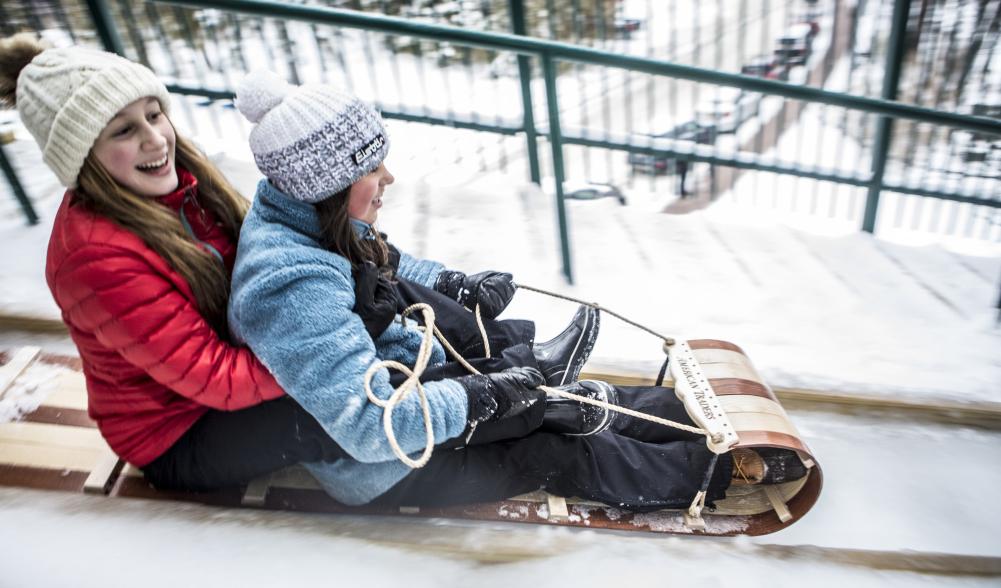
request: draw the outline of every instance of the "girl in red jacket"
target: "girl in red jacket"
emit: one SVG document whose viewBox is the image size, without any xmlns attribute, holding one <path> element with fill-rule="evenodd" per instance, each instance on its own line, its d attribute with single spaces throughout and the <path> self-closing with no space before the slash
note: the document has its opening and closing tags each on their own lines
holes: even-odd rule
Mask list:
<svg viewBox="0 0 1001 588">
<path fill-rule="evenodd" d="M 238 484 L 293 463 L 336 460 L 342 452 L 313 419 L 285 394 L 267 370 L 248 349 L 228 342 L 226 314 L 235 245 L 248 204 L 190 142 L 177 135 L 169 119 L 170 99 L 166 88 L 149 69 L 110 53 L 81 48 L 47 49 L 26 32 L 0 41 L 0 99 L 13 106 L 43 151 L 43 159 L 67 189 L 55 219 L 46 262 L 46 280 L 79 351 L 87 384 L 89 414 L 116 455 L 143 469 L 148 479 L 160 487 L 198 490 Z"/>
</svg>

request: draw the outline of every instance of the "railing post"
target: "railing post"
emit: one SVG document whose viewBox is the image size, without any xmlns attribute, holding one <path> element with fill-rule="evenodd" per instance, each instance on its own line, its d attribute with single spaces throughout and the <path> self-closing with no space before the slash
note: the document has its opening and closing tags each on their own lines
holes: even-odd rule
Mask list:
<svg viewBox="0 0 1001 588">
<path fill-rule="evenodd" d="M 523 106 L 523 127 L 525 132 L 527 145 L 527 153 L 530 169 L 530 177 L 532 182 L 538 185 L 541 181 L 541 175 L 539 161 L 537 139 L 532 103 L 531 84 L 531 71 L 529 57 L 518 53 L 517 59 Z M 526 35 L 524 0 L 509 0 L 509 8 L 513 34 L 524 36 Z"/>
<path fill-rule="evenodd" d="M 552 152 L 555 194 L 560 235 L 563 272 L 569 284 L 573 284 L 573 277 L 565 202 L 563 190 L 564 172 L 563 149 L 559 113 L 556 78 L 557 74 L 553 58 L 550 53 L 546 52 L 541 55 L 547 98 L 549 122 L 549 136 Z"/>
<path fill-rule="evenodd" d="M 7 158 L 2 142 L 0 142 L 0 167 L 23 211 L 28 221 L 29 225 L 34 225 L 38 223 L 39 219 L 13 167 Z"/>
<path fill-rule="evenodd" d="M 865 208 L 862 230 L 870 233 L 874 233 L 879 201 L 891 138 L 893 123 L 893 118 L 880 115 L 873 147 L 873 158 L 871 167 L 872 175 Z M 893 24 L 890 36 L 884 72 L 884 80 L 881 97 L 887 100 L 896 100 L 902 62 L 905 51 L 906 23 L 907 24 L 911 0 L 894 0 Z"/>
<path fill-rule="evenodd" d="M 96 31 L 100 39 L 105 50 L 122 56 L 126 56 L 124 46 L 115 26 L 113 20 L 110 8 L 105 0 L 86 0 L 86 4 L 94 23 Z"/>
</svg>

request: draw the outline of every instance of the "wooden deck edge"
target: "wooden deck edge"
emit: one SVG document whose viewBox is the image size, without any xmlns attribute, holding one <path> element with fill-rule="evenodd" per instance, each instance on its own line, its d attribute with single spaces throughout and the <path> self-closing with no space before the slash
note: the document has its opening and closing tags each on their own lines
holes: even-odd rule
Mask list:
<svg viewBox="0 0 1001 588">
<path fill-rule="evenodd" d="M 881 417 L 886 418 L 975 427 L 991 430 L 1001 430 L 1001 402 L 972 402 L 966 403 L 932 399 L 904 400 L 862 393 L 796 388 L 772 387 L 773 391 L 785 409 L 830 412 L 854 415 L 877 414 Z M 618 385 L 650 386 L 656 381 L 653 375 L 641 375 L 625 370 L 615 370 L 603 365 L 581 372 L 580 379 L 600 379 Z M 43 352 L 38 360 L 44 363 L 53 363 L 79 370 L 79 358 Z M 0 364 L 5 363 L 13 350 L 0 350 Z M 4 322 L 8 317 L 0 315 L 0 331 L 4 330 Z M 45 322 L 49 319 L 29 319 Z"/>
<path fill-rule="evenodd" d="M 762 544 L 757 546 L 763 553 L 775 558 L 791 560 L 800 559 L 815 560 L 831 563 L 848 565 L 876 570 L 910 572 L 935 575 L 960 576 L 1001 577 L 1001 557 L 983 556 L 904 550 L 897 551 L 879 550 L 867 550 L 827 547 L 808 545 L 786 545 Z"/>
<path fill-rule="evenodd" d="M 17 331 L 41 334 L 55 334 L 64 335 L 68 333 L 66 325 L 59 319 L 36 317 L 24 315 L 4 314 L 0 314 L 0 331 Z"/>
<path fill-rule="evenodd" d="M 966 403 L 932 399 L 898 399 L 862 393 L 843 392 L 795 388 L 771 387 L 785 409 L 828 412 L 855 415 L 877 414 L 881 417 L 901 420 L 931 422 L 942 424 L 967 426 L 993 430 L 1001 430 L 1001 402 L 972 402 Z M 641 376 L 623 371 L 615 371 L 602 366 L 593 370 L 585 369 L 580 375 L 580 379 L 600 379 L 616 385 L 635 386 L 649 386 L 655 383 L 654 375 Z M 670 380 L 665 380 L 665 384 L 670 385 Z"/>
</svg>

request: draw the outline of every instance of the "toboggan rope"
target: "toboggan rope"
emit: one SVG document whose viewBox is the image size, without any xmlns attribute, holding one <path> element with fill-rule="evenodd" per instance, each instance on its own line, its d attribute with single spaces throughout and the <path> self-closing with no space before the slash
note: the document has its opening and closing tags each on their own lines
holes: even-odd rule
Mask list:
<svg viewBox="0 0 1001 588">
<path fill-rule="evenodd" d="M 366 372 L 364 378 L 364 388 L 369 401 L 384 409 L 383 418 L 384 432 L 395 455 L 405 464 L 412 468 L 420 468 L 428 463 L 435 443 L 429 406 L 420 378 L 430 359 L 433 337 L 436 336 L 452 357 L 473 375 L 483 375 L 465 360 L 452 346 L 436 326 L 434 309 L 426 303 L 417 303 L 406 308 L 399 317 L 402 324 L 411 313 L 420 311 L 424 320 L 423 336 L 413 368 L 393 360 L 381 360 L 373 363 Z M 412 459 L 400 448 L 392 426 L 392 414 L 395 407 L 407 397 L 415 388 L 419 397 L 426 434 L 426 446 L 418 459 Z M 680 430 L 709 437 L 710 433 L 704 429 L 680 423 L 606 402 L 582 396 L 541 384 L 538 388 L 549 394 L 570 399 Z M 665 353 L 676 341 L 598 304 L 537 288 L 519 284 L 517 288 L 531 291 L 588 306 L 613 316 L 664 341 Z M 396 387 L 388 400 L 379 399 L 371 389 L 371 379 L 383 367 L 398 370 L 407 375 L 407 379 Z M 697 494 L 687 512 L 698 518 L 704 505 L 708 482 L 716 462 L 715 453 L 701 489 Z M 478 304 L 473 312 L 483 340 L 486 358 L 491 357 L 488 338 Z"/>
</svg>

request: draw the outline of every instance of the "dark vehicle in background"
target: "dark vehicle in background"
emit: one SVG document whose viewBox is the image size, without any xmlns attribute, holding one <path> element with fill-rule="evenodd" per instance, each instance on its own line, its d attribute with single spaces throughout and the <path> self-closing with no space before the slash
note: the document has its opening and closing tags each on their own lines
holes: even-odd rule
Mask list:
<svg viewBox="0 0 1001 588">
<path fill-rule="evenodd" d="M 608 183 L 566 181 L 564 184 L 564 197 L 568 199 L 583 200 L 596 200 L 604 198 L 612 198 L 618 201 L 622 206 L 627 204 L 626 198 L 618 187 Z"/>
<path fill-rule="evenodd" d="M 777 39 L 777 45 L 774 53 L 778 63 L 791 65 L 805 65 L 811 53 L 812 40 L 811 25 L 803 23 L 790 26 L 786 33 Z"/>
<path fill-rule="evenodd" d="M 970 114 L 976 116 L 980 116 L 998 119 L 1001 119 L 1001 101 L 995 103 L 983 102 L 973 103 L 970 108 Z M 972 132 L 972 140 L 994 141 L 1001 140 L 999 137 L 986 133 Z"/>
<path fill-rule="evenodd" d="M 784 81 L 788 79 L 788 68 L 783 64 L 779 64 L 773 55 L 760 55 L 752 58 L 741 67 L 741 74 L 771 79 L 783 80 Z"/>
<path fill-rule="evenodd" d="M 954 130 L 950 135 L 950 140 L 953 144 L 953 148 L 959 152 L 963 161 L 969 163 L 981 162 L 993 169 L 1001 171 L 1001 137 L 976 131 Z M 978 97 L 975 102 L 960 107 L 959 111 L 965 114 L 992 118 L 1001 119 L 1001 97 L 995 95 L 988 98 Z"/>
<path fill-rule="evenodd" d="M 717 133 L 728 133 L 735 132 L 745 122 L 759 113 L 761 94 L 730 87 L 723 87 L 715 90 L 709 97 L 698 104 L 696 108 L 696 121 L 704 128 L 714 127 Z"/>
<path fill-rule="evenodd" d="M 717 129 L 713 126 L 702 125 L 694 120 L 689 120 L 673 126 L 666 132 L 653 135 L 654 138 L 663 138 L 687 141 L 692 141 L 698 144 L 713 144 L 717 136 Z M 629 153 L 628 159 L 632 172 L 656 174 L 675 173 L 677 161 L 673 157 L 639 153 Z"/>
<path fill-rule="evenodd" d="M 621 17 L 616 17 L 614 21 L 614 27 L 617 32 L 628 34 L 639 30 L 642 25 L 642 20 L 637 18 Z"/>
</svg>

